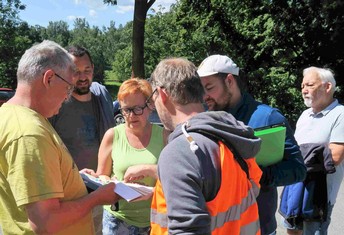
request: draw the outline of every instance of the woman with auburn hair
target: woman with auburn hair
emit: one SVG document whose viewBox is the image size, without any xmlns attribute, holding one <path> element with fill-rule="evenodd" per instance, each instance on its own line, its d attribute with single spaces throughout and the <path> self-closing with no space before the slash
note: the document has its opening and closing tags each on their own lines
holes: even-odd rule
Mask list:
<svg viewBox="0 0 344 235">
<path fill-rule="evenodd" d="M 136 78 L 132 78 L 127 80 L 120 86 L 118 94 L 118 99 L 125 122 L 107 131 L 104 136 L 99 149 L 97 173 L 95 173 L 88 169 L 82 170 L 97 176 L 102 176 L 115 177 L 119 180 L 147 185 L 148 186 L 155 186 L 157 175 L 157 163 L 160 153 L 164 146 L 169 132 L 158 125 L 150 123 L 148 119 L 151 112 L 154 108 L 150 100 L 152 93 L 152 88 L 148 81 Z M 141 234 L 149 234 L 150 228 L 150 211 L 151 197 L 147 200 L 143 200 L 130 203 L 124 200 L 119 200 L 117 209 L 115 210 L 110 206 L 104 206 L 103 223 L 103 234 L 128 234 L 132 235 Z"/>
</svg>

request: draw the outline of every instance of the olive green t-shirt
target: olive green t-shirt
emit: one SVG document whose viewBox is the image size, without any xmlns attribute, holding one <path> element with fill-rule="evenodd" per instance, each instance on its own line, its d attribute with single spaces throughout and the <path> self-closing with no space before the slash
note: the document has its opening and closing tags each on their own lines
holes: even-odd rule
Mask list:
<svg viewBox="0 0 344 235">
<path fill-rule="evenodd" d="M 48 121 L 38 113 L 28 108 L 16 105 L 4 104 L 0 109 L 0 219 L 0 223 L 3 230 L 4 234 L 34 234 L 28 222 L 27 215 L 25 211 L 25 205 L 35 202 L 53 198 L 58 198 L 63 201 L 75 200 L 87 194 L 86 188 L 75 164 L 68 151 L 60 138 Z M 70 226 L 65 228 L 57 234 L 94 234 L 94 228 L 91 213 L 77 222 Z"/>
</svg>

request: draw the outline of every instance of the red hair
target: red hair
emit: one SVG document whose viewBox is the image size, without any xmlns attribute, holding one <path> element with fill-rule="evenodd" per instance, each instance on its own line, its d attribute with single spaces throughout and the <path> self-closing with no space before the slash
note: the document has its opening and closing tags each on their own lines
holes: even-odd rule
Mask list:
<svg viewBox="0 0 344 235">
<path fill-rule="evenodd" d="M 152 92 L 152 88 L 150 84 L 147 80 L 138 78 L 131 78 L 123 82 L 119 89 L 117 96 L 117 97 L 119 101 L 123 101 L 124 98 L 131 94 L 133 94 L 138 92 L 142 93 L 147 99 L 151 94 Z"/>
</svg>

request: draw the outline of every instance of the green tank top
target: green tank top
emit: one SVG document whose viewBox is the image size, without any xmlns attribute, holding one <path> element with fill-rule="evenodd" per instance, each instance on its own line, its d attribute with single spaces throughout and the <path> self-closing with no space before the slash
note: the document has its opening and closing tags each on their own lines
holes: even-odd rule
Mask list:
<svg viewBox="0 0 344 235">
<path fill-rule="evenodd" d="M 113 169 L 112 174 L 116 176 L 118 180 L 122 180 L 126 171 L 129 166 L 141 164 L 157 164 L 160 153 L 164 146 L 163 139 L 163 128 L 154 124 L 152 126 L 152 132 L 149 144 L 145 149 L 137 149 L 131 146 L 128 141 L 125 132 L 125 125 L 121 123 L 121 125 L 114 127 L 114 135 L 112 151 Z M 150 214 L 151 198 L 150 200 L 127 203 L 124 199 L 119 201 L 119 210 L 116 212 L 111 210 L 110 206 L 104 206 L 106 210 L 110 212 L 114 216 L 130 225 L 138 227 L 145 227 L 150 226 Z M 150 177 L 146 177 L 139 182 L 149 186 L 155 186 L 156 180 Z"/>
</svg>

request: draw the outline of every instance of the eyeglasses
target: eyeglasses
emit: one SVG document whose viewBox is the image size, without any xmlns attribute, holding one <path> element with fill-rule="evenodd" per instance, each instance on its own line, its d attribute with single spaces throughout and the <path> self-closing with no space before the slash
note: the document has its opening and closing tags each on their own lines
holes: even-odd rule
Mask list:
<svg viewBox="0 0 344 235">
<path fill-rule="evenodd" d="M 146 99 L 146 104 L 149 103 L 150 103 L 150 101 L 154 95 L 157 91 L 157 88 L 155 88 L 151 95 Z"/>
<path fill-rule="evenodd" d="M 63 81 L 68 84 L 68 86 L 67 91 L 69 95 L 72 94 L 72 93 L 74 89 L 74 85 L 69 82 L 61 76 L 55 72 L 55 75 Z"/>
<path fill-rule="evenodd" d="M 155 110 L 154 104 L 153 106 L 149 106 L 150 102 L 150 101 L 154 95 L 154 93 L 158 92 L 157 91 L 157 88 L 155 88 L 151 95 L 147 98 L 145 102 L 147 107 L 148 105 L 150 109 Z"/>
<path fill-rule="evenodd" d="M 136 116 L 142 115 L 144 110 L 147 106 L 147 104 L 146 104 L 143 106 L 142 107 L 138 106 L 131 108 L 120 108 L 121 113 L 126 116 L 129 116 L 132 111 Z"/>
</svg>

